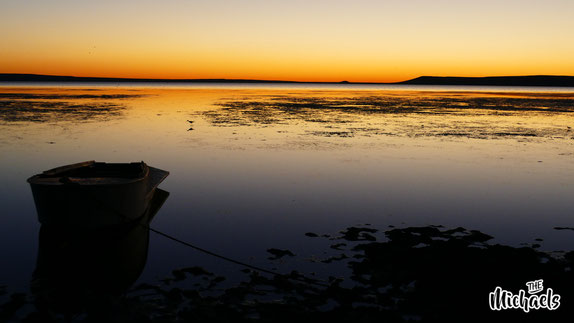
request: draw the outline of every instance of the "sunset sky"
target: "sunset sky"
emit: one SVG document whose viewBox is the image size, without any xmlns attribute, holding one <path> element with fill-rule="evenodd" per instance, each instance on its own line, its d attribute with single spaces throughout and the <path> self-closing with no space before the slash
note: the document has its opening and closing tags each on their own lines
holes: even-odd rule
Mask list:
<svg viewBox="0 0 574 323">
<path fill-rule="evenodd" d="M 30 1 L 0 0 L 0 73 L 28 73 L 58 75 L 151 78 L 237 78 L 311 81 L 352 81 L 379 82 L 400 81 L 423 75 L 450 76 L 530 75 L 535 74 L 574 75 L 574 1 L 570 0 L 424 0 L 227 0 L 168 0 L 158 1 L 136 0 L 111 0 L 89 1 L 80 0 Z"/>
</svg>

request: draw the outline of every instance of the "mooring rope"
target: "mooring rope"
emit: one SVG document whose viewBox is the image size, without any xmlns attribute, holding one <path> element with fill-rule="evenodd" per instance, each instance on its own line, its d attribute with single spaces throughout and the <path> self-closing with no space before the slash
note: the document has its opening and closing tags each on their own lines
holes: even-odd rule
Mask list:
<svg viewBox="0 0 574 323">
<path fill-rule="evenodd" d="M 229 262 L 249 268 L 253 270 L 273 275 L 274 276 L 297 281 L 313 285 L 324 287 L 331 287 L 326 282 L 315 279 L 305 277 L 305 278 L 291 276 L 256 266 L 234 259 L 224 256 L 200 247 L 153 228 L 147 224 L 142 223 L 142 221 L 149 211 L 149 205 L 142 215 L 136 219 L 129 222 L 134 221 L 148 230 L 166 238 L 183 245 L 194 249 L 198 251 L 212 256 Z M 108 205 L 103 201 L 96 199 L 94 200 L 99 203 L 104 207 L 113 212 L 124 219 L 129 221 L 129 217 L 125 216 L 122 212 L 116 210 Z"/>
<path fill-rule="evenodd" d="M 256 266 L 227 257 L 208 250 L 197 246 L 155 229 L 147 225 L 141 224 L 152 232 L 188 247 L 192 248 L 203 253 L 219 258 L 226 261 L 252 269 L 257 271 L 262 272 L 276 276 L 305 283 L 319 286 L 324 287 L 329 287 L 331 286 L 318 280 L 309 278 L 294 277 Z"/>
</svg>

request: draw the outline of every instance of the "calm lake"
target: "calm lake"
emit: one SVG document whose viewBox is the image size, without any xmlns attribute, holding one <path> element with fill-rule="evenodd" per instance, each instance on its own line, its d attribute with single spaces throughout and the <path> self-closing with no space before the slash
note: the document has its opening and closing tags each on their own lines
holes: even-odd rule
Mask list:
<svg viewBox="0 0 574 323">
<path fill-rule="evenodd" d="M 170 86 L 158 84 L 144 85 L 66 84 L 50 86 L 7 84 L 0 87 L 0 250 L 0 283 L 12 291 L 27 291 L 37 261 L 39 224 L 27 177 L 51 168 L 83 161 L 127 162 L 142 161 L 171 173 L 160 187 L 171 194 L 150 226 L 195 245 L 255 265 L 285 271 L 308 264 L 270 262 L 267 248 L 289 249 L 299 257 L 313 257 L 323 249 L 325 242 L 308 238 L 304 233 L 333 234 L 348 226 L 367 225 L 372 227 L 441 225 L 479 230 L 495 237 L 494 241 L 515 246 L 541 239 L 541 250 L 571 250 L 574 245 L 574 231 L 553 229 L 557 227 L 574 227 L 574 88 L 536 88 L 322 85 L 240 85 L 197 84 Z M 237 272 L 241 267 L 208 256 L 151 233 L 147 261 L 139 282 L 152 282 L 163 278 L 175 268 L 199 265 L 222 274 Z M 320 274 L 322 268 L 308 268 Z"/>
</svg>

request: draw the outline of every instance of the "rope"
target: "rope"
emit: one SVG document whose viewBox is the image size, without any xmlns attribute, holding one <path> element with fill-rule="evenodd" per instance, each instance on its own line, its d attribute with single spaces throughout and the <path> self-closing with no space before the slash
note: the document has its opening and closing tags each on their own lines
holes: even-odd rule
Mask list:
<svg viewBox="0 0 574 323">
<path fill-rule="evenodd" d="M 290 276 L 272 271 L 267 269 L 252 265 L 227 257 L 197 246 L 160 231 L 152 228 L 147 224 L 141 223 L 141 218 L 147 214 L 149 207 L 147 207 L 143 215 L 136 219 L 137 223 L 150 231 L 173 241 L 201 252 L 223 260 L 255 270 L 261 272 L 273 275 L 274 276 L 297 281 L 312 285 L 324 287 L 329 287 L 332 286 L 316 279 L 295 277 Z M 95 198 L 95 201 L 124 219 L 129 219 L 125 215 L 106 204 L 105 202 Z"/>
<path fill-rule="evenodd" d="M 316 279 L 306 278 L 292 277 L 263 268 L 252 265 L 230 258 L 196 246 L 165 233 L 150 227 L 142 224 L 152 232 L 188 247 L 189 247 L 201 252 L 229 262 L 249 268 L 257 271 L 262 272 L 276 276 L 305 283 L 319 286 L 324 287 L 330 287 L 330 285 L 323 283 Z"/>
</svg>

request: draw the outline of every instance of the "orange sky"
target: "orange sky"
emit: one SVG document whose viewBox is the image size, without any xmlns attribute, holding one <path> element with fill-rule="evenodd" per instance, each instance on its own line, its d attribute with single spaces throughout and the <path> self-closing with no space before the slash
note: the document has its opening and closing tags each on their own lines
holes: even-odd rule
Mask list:
<svg viewBox="0 0 574 323">
<path fill-rule="evenodd" d="M 82 1 L 60 0 L 44 2 L 0 0 L 0 73 L 27 73 L 84 76 L 160 78 L 234 78 L 312 81 L 353 81 L 376 82 L 399 81 L 423 75 L 454 76 L 525 75 L 539 74 L 574 75 L 574 44 L 571 33 L 574 29 L 574 0 L 443 1 L 307 0 L 270 0 L 200 1 L 166 0 Z"/>
</svg>

